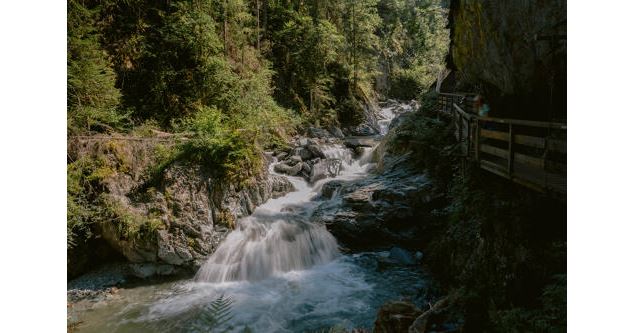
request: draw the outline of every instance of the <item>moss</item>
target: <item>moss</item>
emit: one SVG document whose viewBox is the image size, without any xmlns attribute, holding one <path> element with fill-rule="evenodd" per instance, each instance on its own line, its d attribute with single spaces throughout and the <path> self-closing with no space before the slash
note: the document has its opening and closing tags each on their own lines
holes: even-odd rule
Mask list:
<svg viewBox="0 0 635 333">
<path fill-rule="evenodd" d="M 216 218 L 219 223 L 226 226 L 231 229 L 234 229 L 236 224 L 236 220 L 233 214 L 227 209 L 221 209 L 218 214 Z"/>
<path fill-rule="evenodd" d="M 165 229 L 165 224 L 156 216 L 152 214 L 145 216 L 135 212 L 126 207 L 117 200 L 106 195 L 102 195 L 101 200 L 105 209 L 105 223 L 115 223 L 119 237 L 126 240 L 135 242 L 138 241 L 148 241 L 156 237 L 156 232 L 161 229 Z"/>
</svg>

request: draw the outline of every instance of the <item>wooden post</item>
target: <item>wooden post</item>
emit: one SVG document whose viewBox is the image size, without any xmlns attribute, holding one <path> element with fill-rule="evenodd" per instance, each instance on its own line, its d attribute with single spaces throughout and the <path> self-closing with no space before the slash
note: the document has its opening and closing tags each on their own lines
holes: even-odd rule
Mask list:
<svg viewBox="0 0 635 333">
<path fill-rule="evenodd" d="M 514 142 L 513 135 L 513 127 L 511 123 L 509 123 L 508 126 L 509 130 L 508 145 L 508 174 L 511 180 L 511 178 L 513 170 L 513 140 Z"/>
<path fill-rule="evenodd" d="M 476 127 L 475 140 L 475 157 L 477 165 L 480 165 L 479 161 L 480 141 L 480 133 L 481 133 L 479 120 L 477 117 L 475 120 Z"/>
</svg>

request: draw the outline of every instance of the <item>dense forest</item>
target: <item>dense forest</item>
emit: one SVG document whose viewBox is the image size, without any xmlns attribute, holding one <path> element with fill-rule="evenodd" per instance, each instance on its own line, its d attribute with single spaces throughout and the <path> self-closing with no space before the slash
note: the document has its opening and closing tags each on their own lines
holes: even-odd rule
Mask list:
<svg viewBox="0 0 635 333">
<path fill-rule="evenodd" d="M 206 160 L 210 167 L 235 176 L 246 176 L 258 168 L 260 150 L 282 142 L 302 124 L 350 126 L 360 122 L 366 105 L 376 100 L 378 94 L 412 99 L 433 82 L 443 63 L 449 40 L 444 3 L 434 0 L 295 1 L 231 0 L 187 1 L 73 1 L 68 1 L 67 105 L 68 135 L 125 132 L 142 135 L 152 130 L 193 133 L 195 139 L 173 151 L 167 152 L 164 165 L 175 159 Z M 99 169 L 92 161 L 73 161 L 69 164 L 68 227 L 70 240 L 77 230 L 85 228 L 99 209 L 85 189 L 90 189 L 90 168 Z"/>
</svg>

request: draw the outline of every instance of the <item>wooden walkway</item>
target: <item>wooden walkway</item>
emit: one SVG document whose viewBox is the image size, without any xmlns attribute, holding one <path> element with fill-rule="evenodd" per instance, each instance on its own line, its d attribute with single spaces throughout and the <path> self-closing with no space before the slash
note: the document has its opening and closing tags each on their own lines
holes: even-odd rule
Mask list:
<svg viewBox="0 0 635 333">
<path fill-rule="evenodd" d="M 441 113 L 452 118 L 455 128 L 455 137 L 460 144 L 461 154 L 469 161 L 490 172 L 540 192 L 555 194 L 559 196 L 566 196 L 566 123 L 559 123 L 486 117 L 478 116 L 473 109 L 473 94 L 458 94 L 440 93 L 438 97 L 438 106 Z"/>
</svg>

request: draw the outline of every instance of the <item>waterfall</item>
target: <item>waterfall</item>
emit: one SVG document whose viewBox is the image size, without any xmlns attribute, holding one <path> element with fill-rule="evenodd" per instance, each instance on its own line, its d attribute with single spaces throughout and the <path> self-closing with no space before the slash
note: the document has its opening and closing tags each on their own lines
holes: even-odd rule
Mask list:
<svg viewBox="0 0 635 333">
<path fill-rule="evenodd" d="M 319 264 L 324 264 L 334 259 L 338 254 L 337 240 L 322 226 L 299 220 L 298 216 L 281 212 L 276 214 L 267 215 L 263 213 L 251 216 L 241 221 L 237 229 L 233 231 L 199 271 L 196 276 L 196 281 L 221 282 L 239 280 L 259 280 L 277 273 L 303 269 Z"/>
<path fill-rule="evenodd" d="M 306 269 L 313 266 L 328 263 L 339 255 L 337 241 L 323 225 L 312 223 L 307 220 L 315 203 L 310 200 L 317 195 L 324 183 L 334 178 L 328 178 L 315 182 L 311 187 L 303 178 L 286 176 L 297 190 L 277 199 L 271 199 L 256 209 L 252 215 L 239 220 L 236 229 L 231 232 L 219 247 L 207 260 L 197 273 L 195 279 L 202 282 L 254 281 L 264 279 L 279 273 Z M 371 165 L 372 148 L 365 148 L 359 158 L 355 160 L 351 151 L 340 144 L 331 143 L 319 146 L 327 159 L 340 159 L 342 168 L 335 179 L 353 179 L 364 176 Z M 382 136 L 388 131 L 388 126 L 396 114 L 394 105 L 380 109 L 381 127 Z M 270 173 L 274 172 L 271 166 Z"/>
</svg>

